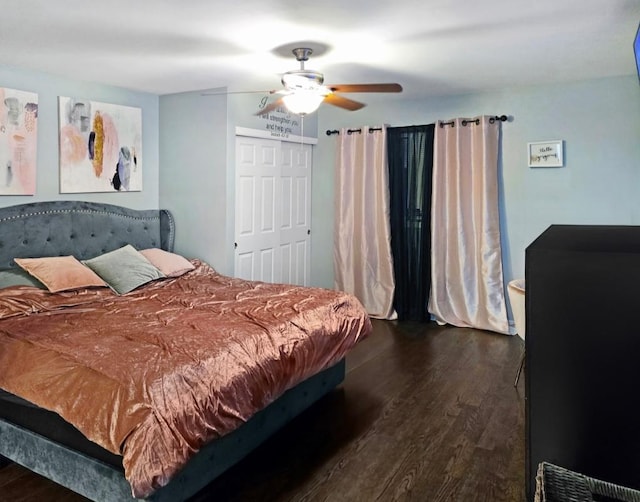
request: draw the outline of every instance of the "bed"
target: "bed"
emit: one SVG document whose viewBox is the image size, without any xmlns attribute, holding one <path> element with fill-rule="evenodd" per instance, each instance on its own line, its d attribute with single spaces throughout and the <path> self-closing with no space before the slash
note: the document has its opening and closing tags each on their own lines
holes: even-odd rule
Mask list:
<svg viewBox="0 0 640 502">
<path fill-rule="evenodd" d="M 95 501 L 149 500 L 174 502 L 189 498 L 344 379 L 344 355 L 372 329 L 365 311 L 354 297 L 341 292 L 287 285 L 272 285 L 224 277 L 200 260 L 189 260 L 190 268 L 175 275 L 162 274 L 163 266 L 150 267 L 160 273 L 133 289 L 117 292 L 120 285 L 106 280 L 106 285 L 51 292 L 42 286 L 16 285 L 0 289 L 0 456 L 20 464 Z M 167 210 L 134 210 L 114 205 L 72 201 L 56 201 L 26 204 L 0 209 L 0 268 L 12 274 L 21 258 L 73 256 L 101 274 L 107 256 L 117 256 L 118 280 L 129 279 L 125 249 L 136 259 L 150 249 L 173 257 L 175 226 Z"/>
</svg>

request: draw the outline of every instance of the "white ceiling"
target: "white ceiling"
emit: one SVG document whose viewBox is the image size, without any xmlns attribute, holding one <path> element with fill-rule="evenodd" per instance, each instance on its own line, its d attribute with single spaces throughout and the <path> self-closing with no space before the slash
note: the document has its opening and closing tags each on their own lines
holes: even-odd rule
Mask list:
<svg viewBox="0 0 640 502">
<path fill-rule="evenodd" d="M 282 46 L 294 47 L 297 41 L 312 41 L 317 53 L 306 67 L 324 72 L 326 83 L 398 82 L 403 85 L 407 98 L 467 93 L 516 86 L 635 74 L 632 44 L 640 19 L 640 0 L 223 0 L 3 0 L 0 10 L 0 64 L 42 71 L 51 74 L 161 94 L 224 87 L 236 91 L 280 88 L 279 74 L 299 66 Z"/>
</svg>

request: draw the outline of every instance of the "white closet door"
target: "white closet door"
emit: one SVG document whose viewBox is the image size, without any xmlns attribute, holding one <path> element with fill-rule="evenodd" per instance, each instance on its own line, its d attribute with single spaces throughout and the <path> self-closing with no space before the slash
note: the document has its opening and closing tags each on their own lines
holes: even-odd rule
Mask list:
<svg viewBox="0 0 640 502">
<path fill-rule="evenodd" d="M 303 285 L 309 285 L 310 249 L 310 238 L 311 226 L 310 222 L 311 194 L 311 146 L 284 142 L 281 145 L 282 170 L 281 175 L 282 199 L 280 237 L 281 260 L 282 266 L 282 282 Z"/>
<path fill-rule="evenodd" d="M 236 234 L 235 275 L 245 279 L 308 285 L 310 261 L 311 146 L 254 137 L 236 136 Z"/>
</svg>

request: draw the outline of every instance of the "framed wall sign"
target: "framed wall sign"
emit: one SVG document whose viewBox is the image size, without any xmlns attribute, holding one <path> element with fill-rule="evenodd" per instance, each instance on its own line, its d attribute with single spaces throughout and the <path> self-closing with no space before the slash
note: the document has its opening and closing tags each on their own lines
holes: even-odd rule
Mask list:
<svg viewBox="0 0 640 502">
<path fill-rule="evenodd" d="M 563 140 L 550 140 L 552 141 L 530 142 L 527 144 L 528 164 L 529 167 L 563 167 Z"/>
</svg>

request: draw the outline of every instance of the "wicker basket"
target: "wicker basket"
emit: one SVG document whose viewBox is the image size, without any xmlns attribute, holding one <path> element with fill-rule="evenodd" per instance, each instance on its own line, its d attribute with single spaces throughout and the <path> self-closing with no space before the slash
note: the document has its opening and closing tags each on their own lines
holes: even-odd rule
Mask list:
<svg viewBox="0 0 640 502">
<path fill-rule="evenodd" d="M 634 490 L 595 479 L 546 462 L 539 463 L 536 482 L 535 502 L 640 502 L 640 491 Z"/>
</svg>

